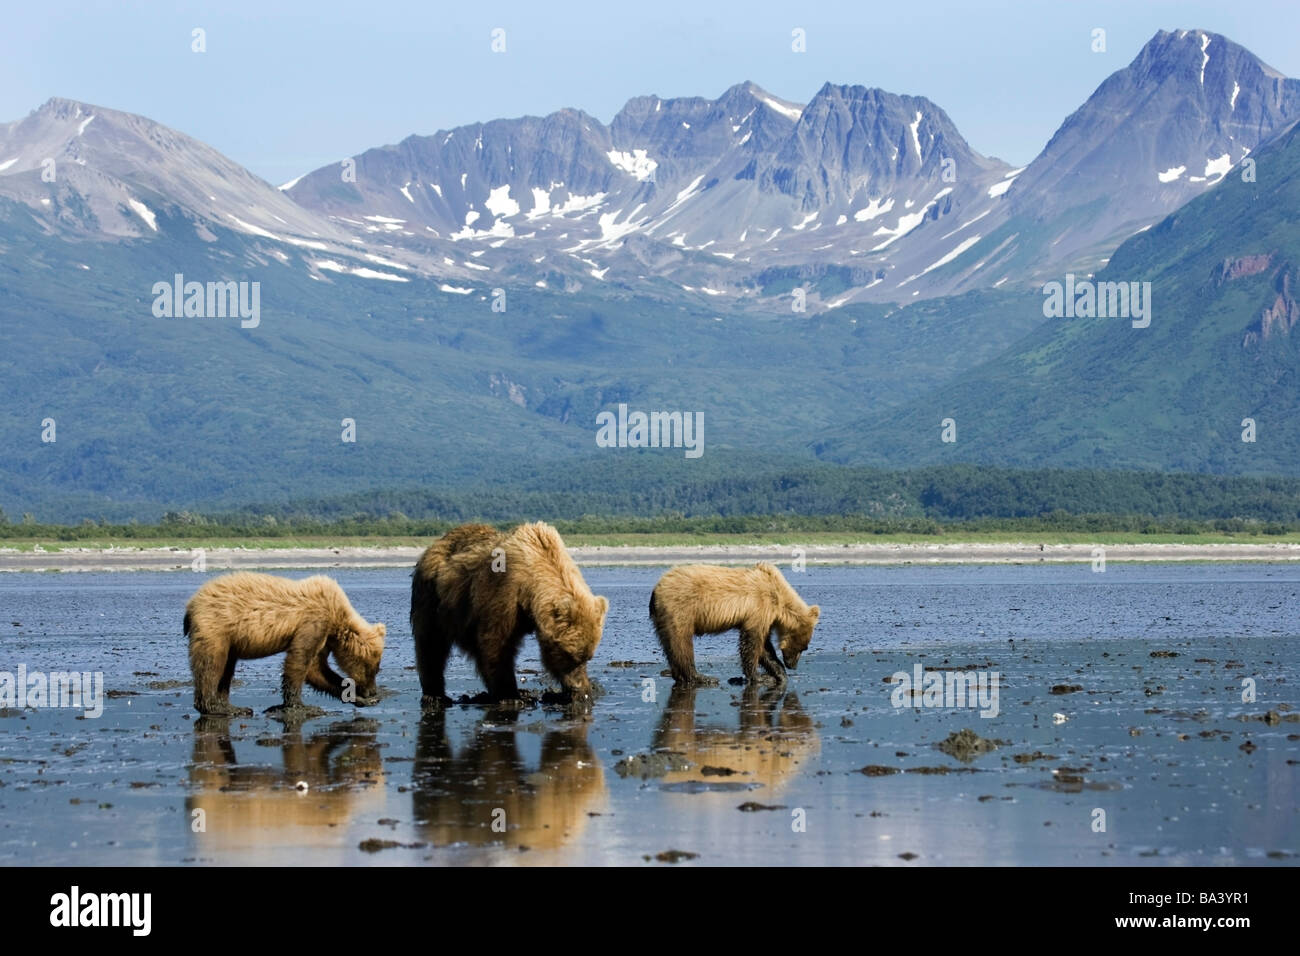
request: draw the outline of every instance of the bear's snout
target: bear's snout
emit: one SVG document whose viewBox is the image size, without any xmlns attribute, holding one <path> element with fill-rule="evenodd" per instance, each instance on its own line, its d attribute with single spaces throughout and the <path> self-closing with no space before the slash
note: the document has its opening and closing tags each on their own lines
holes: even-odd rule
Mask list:
<svg viewBox="0 0 1300 956">
<path fill-rule="evenodd" d="M 574 699 L 591 697 L 592 686 L 586 671 L 586 666 L 583 664 L 563 676 L 561 683 Z"/>
</svg>

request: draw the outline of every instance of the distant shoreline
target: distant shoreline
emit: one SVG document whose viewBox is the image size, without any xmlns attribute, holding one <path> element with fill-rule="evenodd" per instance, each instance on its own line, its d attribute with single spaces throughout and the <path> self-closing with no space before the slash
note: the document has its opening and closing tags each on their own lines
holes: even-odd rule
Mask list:
<svg viewBox="0 0 1300 956">
<path fill-rule="evenodd" d="M 1079 543 L 1064 544 L 959 542 L 955 543 L 903 543 L 811 544 L 802 549 L 802 559 L 809 565 L 907 565 L 1085 563 L 1093 562 L 1095 545 Z M 377 547 L 203 548 L 203 570 L 394 568 L 414 566 L 421 547 Z M 43 551 L 0 550 L 0 571 L 50 571 L 73 572 L 194 570 L 199 549 L 173 548 L 70 549 Z M 795 545 L 717 544 L 709 545 L 680 545 L 576 546 L 569 550 L 581 566 L 652 566 L 691 563 L 746 564 L 764 560 L 787 567 L 798 557 Z M 1103 545 L 1106 562 L 1247 562 L 1280 563 L 1300 561 L 1300 543 L 1202 544 L 1153 543 Z"/>
</svg>

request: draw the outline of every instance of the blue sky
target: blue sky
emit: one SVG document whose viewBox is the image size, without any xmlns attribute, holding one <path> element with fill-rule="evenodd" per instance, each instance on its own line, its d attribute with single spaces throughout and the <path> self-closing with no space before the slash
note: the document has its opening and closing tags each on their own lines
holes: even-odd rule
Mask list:
<svg viewBox="0 0 1300 956">
<path fill-rule="evenodd" d="M 882 87 L 893 92 L 924 95 L 943 107 L 975 149 L 1019 165 L 1033 158 L 1059 124 L 1109 73 L 1126 65 L 1157 29 L 1192 28 L 1223 33 L 1289 76 L 1300 76 L 1300 3 L 1132 0 L 1117 2 L 905 0 L 842 2 L 680 2 L 470 3 L 301 0 L 208 3 L 46 0 L 6 6 L 0 41 L 0 123 L 18 119 L 56 94 L 145 115 L 201 139 L 275 184 L 363 149 L 470 122 L 578 107 L 607 123 L 627 99 L 638 94 L 715 96 L 746 78 L 785 98 L 805 103 L 825 81 Z M 1095 26 L 1107 30 L 1107 53 L 1092 53 L 1090 33 Z M 192 28 L 206 30 L 207 53 L 191 53 Z M 491 30 L 505 28 L 506 53 L 491 52 Z M 791 30 L 806 30 L 807 52 L 791 52 Z"/>
</svg>

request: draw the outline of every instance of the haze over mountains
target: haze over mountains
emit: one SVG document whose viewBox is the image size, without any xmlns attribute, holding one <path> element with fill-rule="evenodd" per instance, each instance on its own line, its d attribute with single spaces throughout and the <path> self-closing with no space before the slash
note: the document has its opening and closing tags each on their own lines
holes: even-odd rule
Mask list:
<svg viewBox="0 0 1300 956">
<path fill-rule="evenodd" d="M 923 97 L 828 83 L 805 105 L 788 102 L 744 81 L 715 99 L 635 97 L 607 125 L 578 110 L 459 127 L 378 147 L 275 188 L 196 139 L 129 113 L 56 98 L 0 131 L 0 321 L 3 325 L 0 506 L 124 514 L 170 505 L 227 504 L 472 479 L 534 460 L 562 461 L 594 452 L 594 414 L 619 402 L 705 412 L 708 455 L 892 465 L 974 460 L 1008 464 L 1295 473 L 1300 447 L 1281 423 L 1296 420 L 1294 273 L 1300 250 L 1293 219 L 1300 87 L 1218 33 L 1178 31 L 1160 33 L 1067 119 L 1034 161 L 1021 170 L 974 150 L 939 106 Z M 1104 279 L 1153 281 L 1157 304 L 1151 328 L 1043 319 L 1042 282 L 1101 271 Z M 152 288 L 179 273 L 198 281 L 260 281 L 264 318 L 255 331 L 224 320 L 155 318 Z M 1236 423 L 1251 413 L 1277 426 L 1243 450 Z M 340 449 L 338 421 L 353 416 L 364 441 Z M 957 444 L 938 443 L 938 421 L 951 415 L 961 423 Z M 34 440 L 45 416 L 61 422 L 56 445 Z M 1256 183 L 1234 171 L 1247 156 L 1258 164 Z M 797 289 L 807 294 L 807 312 L 791 311 Z"/>
</svg>

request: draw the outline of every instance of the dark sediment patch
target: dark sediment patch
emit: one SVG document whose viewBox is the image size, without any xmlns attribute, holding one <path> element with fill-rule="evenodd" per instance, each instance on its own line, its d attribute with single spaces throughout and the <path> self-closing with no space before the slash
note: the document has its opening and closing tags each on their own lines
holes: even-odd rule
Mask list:
<svg viewBox="0 0 1300 956">
<path fill-rule="evenodd" d="M 1058 759 L 1055 755 L 1047 754 L 1040 751 L 1035 751 L 1031 753 L 1024 753 L 1016 754 L 1012 757 L 1016 763 L 1025 764 L 1040 760 L 1054 760 Z"/>
<path fill-rule="evenodd" d="M 699 857 L 699 853 L 670 849 L 654 855 L 654 859 L 659 862 L 670 863 L 676 863 L 685 860 L 691 860 Z"/>
<path fill-rule="evenodd" d="M 406 844 L 398 841 L 370 838 L 360 842 L 357 848 L 363 852 L 372 854 L 388 849 L 400 848 L 411 849 L 420 849 L 426 847 L 427 843 L 421 842 Z"/>
<path fill-rule="evenodd" d="M 637 754 L 625 757 L 614 765 L 615 772 L 622 778 L 631 777 L 645 779 L 662 777 L 671 772 L 690 770 L 695 766 L 681 754 L 669 752 L 660 752 L 645 754 Z"/>
<path fill-rule="evenodd" d="M 973 730 L 967 728 L 950 734 L 945 740 L 935 745 L 942 752 L 964 762 L 968 762 L 976 757 L 993 751 L 1000 745 L 1009 742 L 983 738 L 976 734 Z"/>
</svg>

